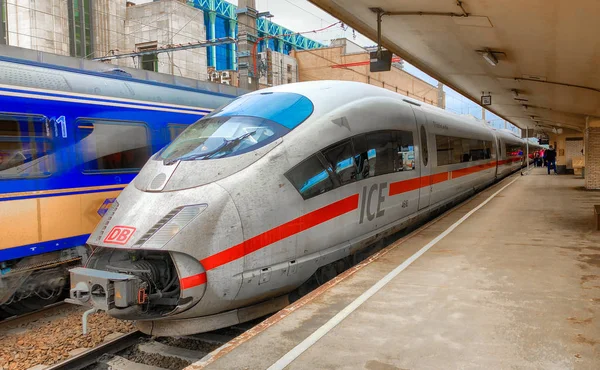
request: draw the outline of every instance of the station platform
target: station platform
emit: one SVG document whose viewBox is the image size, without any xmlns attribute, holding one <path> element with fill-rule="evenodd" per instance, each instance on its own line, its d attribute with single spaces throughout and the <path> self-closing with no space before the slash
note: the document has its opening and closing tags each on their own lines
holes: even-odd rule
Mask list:
<svg viewBox="0 0 600 370">
<path fill-rule="evenodd" d="M 583 180 L 570 176 L 547 175 L 545 169 L 536 168 L 524 176 L 516 174 L 485 190 L 471 199 L 413 232 L 371 258 L 332 280 L 187 369 L 361 369 L 378 370 L 401 369 L 600 369 L 600 231 L 595 231 L 594 204 L 600 204 L 600 192 L 584 191 Z"/>
</svg>

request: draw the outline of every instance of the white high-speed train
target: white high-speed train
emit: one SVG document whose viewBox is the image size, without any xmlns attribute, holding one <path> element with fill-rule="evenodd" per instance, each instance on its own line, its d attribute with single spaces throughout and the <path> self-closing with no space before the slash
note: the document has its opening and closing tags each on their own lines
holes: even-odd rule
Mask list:
<svg viewBox="0 0 600 370">
<path fill-rule="evenodd" d="M 95 250 L 86 267 L 71 270 L 71 302 L 91 306 L 118 318 L 135 320 L 140 331 L 157 335 L 182 335 L 225 327 L 275 311 L 288 303 L 288 295 L 316 274 L 321 279 L 333 276 L 348 258 L 385 237 L 415 223 L 524 166 L 525 142 L 511 133 L 493 130 L 483 124 L 374 86 L 354 82 L 320 81 L 285 85 L 246 94 L 187 128 L 176 140 L 152 157 L 132 183 L 122 192 L 87 241 Z M 530 145 L 530 153 L 540 148 Z"/>
</svg>

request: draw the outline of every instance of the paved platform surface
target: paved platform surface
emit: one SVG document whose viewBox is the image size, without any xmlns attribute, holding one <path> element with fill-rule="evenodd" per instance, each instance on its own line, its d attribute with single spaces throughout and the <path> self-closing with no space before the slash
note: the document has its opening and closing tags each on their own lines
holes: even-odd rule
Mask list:
<svg viewBox="0 0 600 370">
<path fill-rule="evenodd" d="M 528 175 L 508 178 L 395 244 L 386 254 L 347 277 L 337 284 L 306 299 L 301 307 L 271 321 L 268 327 L 221 353 L 204 365 L 211 369 L 267 369 L 291 351 L 293 360 L 285 369 L 360 369 L 377 370 L 400 369 L 600 369 L 600 233 L 594 230 L 593 205 L 600 204 L 600 192 L 583 190 L 583 180 L 568 176 L 546 175 L 543 169 L 535 169 Z M 518 177 L 515 181 L 442 239 L 328 332 L 321 327 L 376 283 L 502 187 Z M 291 350 L 316 331 L 325 334 L 300 354 Z"/>
</svg>

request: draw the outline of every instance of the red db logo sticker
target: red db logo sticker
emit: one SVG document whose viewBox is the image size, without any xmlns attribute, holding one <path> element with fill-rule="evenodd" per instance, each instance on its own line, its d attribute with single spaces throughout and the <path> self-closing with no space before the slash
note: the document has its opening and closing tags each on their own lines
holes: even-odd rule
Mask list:
<svg viewBox="0 0 600 370">
<path fill-rule="evenodd" d="M 137 228 L 125 226 L 115 226 L 109 233 L 107 237 L 104 239 L 104 243 L 124 245 L 127 243 Z"/>
</svg>

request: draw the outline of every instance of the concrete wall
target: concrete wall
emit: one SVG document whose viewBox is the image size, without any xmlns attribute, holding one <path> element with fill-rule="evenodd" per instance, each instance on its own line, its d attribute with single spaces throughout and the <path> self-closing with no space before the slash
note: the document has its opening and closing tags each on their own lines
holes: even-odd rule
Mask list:
<svg viewBox="0 0 600 370">
<path fill-rule="evenodd" d="M 583 139 L 585 133 L 573 131 L 575 130 L 564 129 L 564 132 L 560 134 L 549 134 L 549 145 L 553 145 L 556 150 L 557 154 L 557 162 L 556 160 L 557 170 L 561 173 L 572 172 L 572 168 L 571 164 L 572 156 L 568 156 L 567 141 L 579 138 Z"/>
<path fill-rule="evenodd" d="M 206 33 L 203 12 L 200 10 L 175 0 L 164 0 L 155 2 L 128 7 L 126 9 L 124 48 L 128 51 L 136 50 L 137 45 L 155 41 L 159 48 L 171 44 L 186 44 L 206 40 Z M 202 80 L 208 80 L 206 52 L 205 47 L 187 50 L 158 54 L 158 72 Z M 139 60 L 135 61 L 129 58 L 119 60 L 120 65 L 139 68 Z"/>
<path fill-rule="evenodd" d="M 122 53 L 125 46 L 125 12 L 127 0 L 92 0 L 93 38 L 94 53 L 92 57 L 101 57 L 109 55 L 111 50 L 118 50 Z"/>
<path fill-rule="evenodd" d="M 442 105 L 445 99 L 438 99 L 438 92 L 437 88 L 414 76 L 392 65 L 391 71 L 374 73 L 369 72 L 369 64 L 351 67 L 339 68 L 331 68 L 335 65 L 369 61 L 369 52 L 356 53 L 356 48 L 351 44 L 351 54 L 344 54 L 345 45 L 341 44 L 339 46 L 305 51 L 297 51 L 293 53 L 298 62 L 299 81 L 330 80 L 356 81 L 366 83 L 385 88 L 430 104 L 438 106 L 438 100 Z"/>
<path fill-rule="evenodd" d="M 69 55 L 70 51 L 69 46 L 69 38 L 68 9 L 66 0 L 7 0 L 7 6 L 8 44 L 14 46 L 62 55 Z"/>
<path fill-rule="evenodd" d="M 594 117 L 587 117 L 586 129 L 584 138 L 585 142 L 585 187 L 588 189 L 600 189 L 600 118 Z"/>
</svg>

